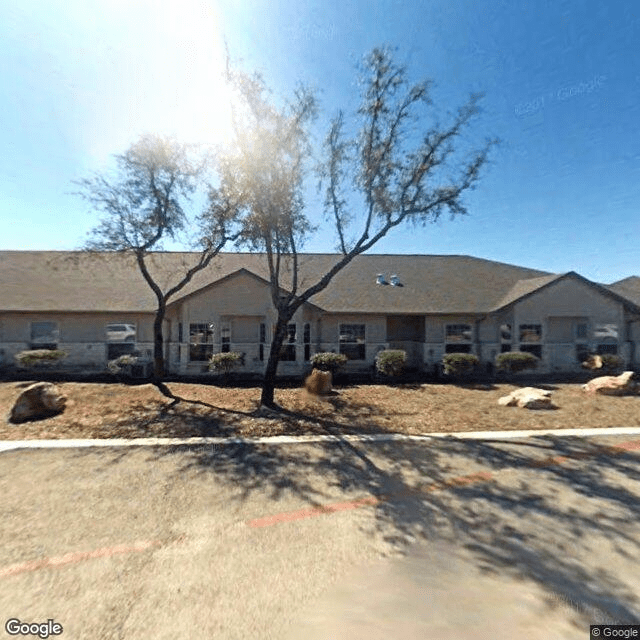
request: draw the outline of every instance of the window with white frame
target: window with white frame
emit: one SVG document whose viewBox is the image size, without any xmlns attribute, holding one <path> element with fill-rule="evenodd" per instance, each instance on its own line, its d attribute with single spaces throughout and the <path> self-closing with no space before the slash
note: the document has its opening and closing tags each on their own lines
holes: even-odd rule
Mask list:
<svg viewBox="0 0 640 640">
<path fill-rule="evenodd" d="M 614 323 L 603 323 L 594 325 L 593 338 L 595 345 L 596 353 L 600 355 L 609 354 L 616 355 L 618 352 L 618 344 L 619 334 L 618 325 Z"/>
<path fill-rule="evenodd" d="M 576 362 L 580 363 L 584 362 L 589 358 L 590 352 L 588 340 L 589 336 L 588 331 L 588 324 L 587 320 L 581 318 L 574 321 L 574 335 L 576 358 Z"/>
<path fill-rule="evenodd" d="M 339 324 L 339 343 L 340 353 L 344 355 L 350 360 L 366 360 L 366 324 Z"/>
<path fill-rule="evenodd" d="M 311 336 L 310 327 L 310 323 L 305 323 L 303 330 L 304 355 L 304 360 L 309 362 L 310 358 Z"/>
<path fill-rule="evenodd" d="M 221 352 L 226 353 L 230 351 L 231 339 L 231 326 L 230 322 L 223 322 L 221 325 Z"/>
<path fill-rule="evenodd" d="M 472 326 L 468 324 L 447 324 L 445 332 L 445 353 L 470 353 L 472 349 Z"/>
<path fill-rule="evenodd" d="M 107 360 L 113 360 L 123 355 L 128 355 L 133 354 L 136 350 L 136 324 L 128 321 L 112 322 L 106 325 Z"/>
<path fill-rule="evenodd" d="M 539 324 L 521 324 L 519 327 L 519 333 L 520 351 L 531 353 L 538 358 L 542 358 L 542 326 Z"/>
<path fill-rule="evenodd" d="M 292 322 L 287 325 L 287 334 L 284 339 L 284 342 L 280 351 L 280 359 L 284 362 L 296 362 L 296 348 L 297 328 L 295 322 Z"/>
<path fill-rule="evenodd" d="M 294 322 L 287 325 L 287 330 L 283 344 L 280 353 L 280 361 L 296 361 L 296 350 L 297 326 Z"/>
<path fill-rule="evenodd" d="M 207 362 L 213 353 L 213 346 L 215 330 L 214 324 L 210 323 L 191 323 L 189 326 L 189 360 L 193 362 Z"/>
<path fill-rule="evenodd" d="M 260 323 L 259 330 L 259 360 L 264 362 L 264 346 L 266 342 L 266 323 Z"/>
<path fill-rule="evenodd" d="M 46 349 L 53 350 L 57 349 L 59 340 L 59 330 L 57 322 L 45 321 L 33 322 L 31 324 L 30 340 L 32 349 Z"/>
<path fill-rule="evenodd" d="M 501 353 L 510 352 L 512 348 L 512 329 L 511 324 L 505 323 L 500 326 L 499 331 L 500 335 Z"/>
</svg>

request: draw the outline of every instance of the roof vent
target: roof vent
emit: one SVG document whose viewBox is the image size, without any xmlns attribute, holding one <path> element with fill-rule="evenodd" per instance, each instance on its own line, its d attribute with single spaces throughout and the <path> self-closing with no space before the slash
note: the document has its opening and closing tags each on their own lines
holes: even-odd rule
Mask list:
<svg viewBox="0 0 640 640">
<path fill-rule="evenodd" d="M 394 274 L 390 276 L 391 285 L 394 286 L 400 286 L 400 282 L 399 277 L 395 274 Z"/>
<path fill-rule="evenodd" d="M 376 283 L 380 285 L 384 285 L 388 284 L 385 279 L 385 278 L 384 274 L 380 273 L 381 274 L 377 274 L 377 276 Z"/>
</svg>

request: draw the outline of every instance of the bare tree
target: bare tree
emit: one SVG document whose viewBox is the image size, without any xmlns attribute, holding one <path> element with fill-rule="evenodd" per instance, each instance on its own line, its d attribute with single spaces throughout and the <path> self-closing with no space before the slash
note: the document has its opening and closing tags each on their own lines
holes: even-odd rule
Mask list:
<svg viewBox="0 0 640 640">
<path fill-rule="evenodd" d="M 390 50 L 376 48 L 365 58 L 362 68 L 362 100 L 356 115 L 360 130 L 349 139 L 345 134 L 345 117 L 341 111 L 332 121 L 324 143 L 323 160 L 319 165 L 326 214 L 335 229 L 340 253 L 334 265 L 314 283 L 301 283 L 299 251 L 314 228 L 305 212 L 303 188 L 312 156 L 309 131 L 317 113 L 315 94 L 301 87 L 291 102 L 279 109 L 269 101 L 263 79 L 229 67 L 226 75 L 243 99 L 244 111 L 236 113 L 236 139 L 221 165 L 225 197 L 235 201 L 241 197 L 249 215 L 244 220 L 241 241 L 253 249 L 265 252 L 269 270 L 271 295 L 277 318 L 261 394 L 261 405 L 274 409 L 275 377 L 289 321 L 300 307 L 328 286 L 337 273 L 401 224 L 408 222 L 423 224 L 437 220 L 446 209 L 453 215 L 467 213 L 461 196 L 475 185 L 494 140 L 488 140 L 481 149 L 458 155 L 454 144 L 479 110 L 480 95 L 475 95 L 451 117 L 449 126 L 424 126 L 424 108 L 431 105 L 429 81 L 409 85 L 406 68 L 394 62 Z"/>
<path fill-rule="evenodd" d="M 169 397 L 175 398 L 161 382 L 165 374 L 163 324 L 168 301 L 189 283 L 195 274 L 205 268 L 227 243 L 238 238 L 234 229 L 238 220 L 238 206 L 223 193 L 209 185 L 207 204 L 203 211 L 194 217 L 185 210 L 198 186 L 203 184 L 207 162 L 203 160 L 197 163 L 192 160 L 194 150 L 170 138 L 154 135 L 141 136 L 124 154 L 116 155 L 117 167 L 115 174 L 99 173 L 76 182 L 80 187 L 79 195 L 104 214 L 100 223 L 91 233 L 85 248 L 89 250 L 128 253 L 134 256 L 140 272 L 156 297 L 157 305 L 153 325 L 154 349 L 154 380 L 160 390 Z M 151 251 L 161 249 L 163 240 L 173 239 L 187 227 L 191 233 L 193 242 L 198 249 L 197 258 L 176 283 L 165 291 L 149 269 L 148 258 Z"/>
</svg>

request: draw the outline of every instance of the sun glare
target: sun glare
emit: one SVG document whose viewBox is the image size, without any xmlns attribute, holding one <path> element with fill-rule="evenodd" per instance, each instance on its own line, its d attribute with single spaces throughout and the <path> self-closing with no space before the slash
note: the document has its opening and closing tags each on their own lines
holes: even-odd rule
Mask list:
<svg viewBox="0 0 640 640">
<path fill-rule="evenodd" d="M 231 94 L 222 78 L 225 62 L 224 27 L 213 3 L 200 0 L 186 0 L 182 2 L 147 0 L 131 3 L 107 0 L 103 9 L 107 9 L 101 38 L 109 38 L 109 47 L 95 50 L 95 67 L 83 106 L 90 124 L 83 142 L 94 162 L 103 163 L 114 154 L 121 152 L 144 133 L 170 135 L 182 142 L 215 145 L 227 143 L 231 135 Z"/>
</svg>

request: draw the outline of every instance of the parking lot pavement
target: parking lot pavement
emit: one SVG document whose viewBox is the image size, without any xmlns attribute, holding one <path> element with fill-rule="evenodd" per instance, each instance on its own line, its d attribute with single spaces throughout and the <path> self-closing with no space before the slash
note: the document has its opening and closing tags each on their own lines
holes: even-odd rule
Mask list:
<svg viewBox="0 0 640 640">
<path fill-rule="evenodd" d="M 63 638 L 305 638 L 336 637 L 505 638 L 516 629 L 528 637 L 586 638 L 590 622 L 640 622 L 640 521 L 639 444 L 628 437 L 587 438 L 544 436 L 505 441 L 443 439 L 425 442 L 332 442 L 266 446 L 257 444 L 110 449 L 14 450 L 0 454 L 0 611 L 8 618 L 39 622 L 51 619 L 64 627 Z"/>
</svg>

